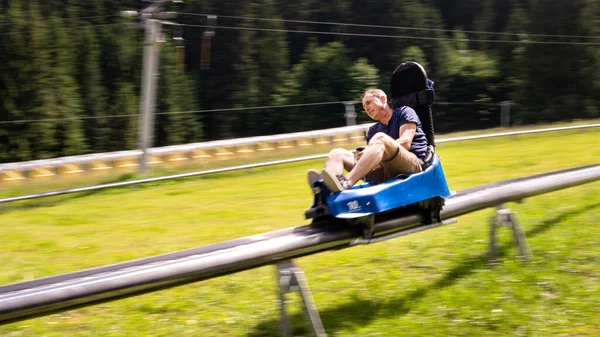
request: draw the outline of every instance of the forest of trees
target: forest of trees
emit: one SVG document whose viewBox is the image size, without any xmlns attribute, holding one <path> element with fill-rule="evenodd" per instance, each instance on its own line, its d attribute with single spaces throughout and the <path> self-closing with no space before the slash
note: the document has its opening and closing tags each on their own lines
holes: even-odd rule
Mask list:
<svg viewBox="0 0 600 337">
<path fill-rule="evenodd" d="M 448 131 L 499 126 L 499 102 L 511 101 L 511 123 L 523 124 L 600 117 L 600 0 L 387 0 L 375 1 L 341 0 L 326 1 L 232 0 L 185 0 L 184 4 L 170 4 L 164 9 L 179 12 L 178 17 L 163 26 L 165 41 L 161 46 L 160 73 L 157 92 L 154 146 L 344 126 L 344 105 L 336 104 L 260 109 L 214 110 L 357 100 L 366 87 L 380 87 L 387 91 L 389 78 L 395 67 L 404 60 L 421 62 L 435 83 L 437 103 L 434 109 L 437 130 Z M 120 10 L 141 10 L 150 3 L 138 0 L 0 0 L 0 163 L 136 148 L 144 38 L 139 19 L 121 17 Z M 202 57 L 202 47 L 206 48 L 207 14 L 217 15 L 215 35 L 210 41 L 210 68 Z M 178 48 L 173 36 L 183 36 L 185 49 Z M 184 63 L 180 62 L 178 51 L 184 50 Z M 359 123 L 369 119 L 359 112 Z"/>
</svg>

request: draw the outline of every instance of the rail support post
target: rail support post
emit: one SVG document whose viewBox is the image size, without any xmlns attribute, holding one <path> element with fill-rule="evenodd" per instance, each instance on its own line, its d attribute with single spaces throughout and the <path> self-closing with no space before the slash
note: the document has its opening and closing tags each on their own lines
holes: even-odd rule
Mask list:
<svg viewBox="0 0 600 337">
<path fill-rule="evenodd" d="M 516 214 L 503 206 L 504 205 L 498 205 L 496 211 L 496 215 L 491 218 L 490 235 L 489 260 L 490 263 L 496 263 L 498 254 L 497 249 L 496 230 L 501 227 L 510 227 L 512 230 L 514 239 L 519 249 L 519 253 L 524 262 L 528 261 L 531 255 L 523 230 L 516 218 Z"/>
<path fill-rule="evenodd" d="M 352 101 L 345 101 L 347 102 L 343 102 L 345 109 L 346 125 L 349 126 L 356 125 L 356 119 L 357 115 L 356 113 L 355 106 L 356 102 Z"/>
<path fill-rule="evenodd" d="M 292 328 L 291 323 L 286 311 L 286 293 L 294 291 L 298 291 L 304 306 L 304 313 L 310 324 L 314 336 L 319 337 L 326 337 L 326 335 L 321 319 L 315 304 L 306 279 L 303 272 L 290 260 L 284 260 L 276 264 L 279 287 L 279 300 L 281 316 L 281 326 L 283 337 L 292 337 Z"/>
</svg>

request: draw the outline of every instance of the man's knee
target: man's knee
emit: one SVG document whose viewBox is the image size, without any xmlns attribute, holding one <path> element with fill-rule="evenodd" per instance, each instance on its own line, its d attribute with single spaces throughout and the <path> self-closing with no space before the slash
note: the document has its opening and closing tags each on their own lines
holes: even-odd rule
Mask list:
<svg viewBox="0 0 600 337">
<path fill-rule="evenodd" d="M 328 154 L 328 159 L 333 160 L 344 160 L 348 155 L 349 153 L 351 156 L 351 152 L 345 149 L 344 149 L 339 148 L 331 150 Z"/>
<path fill-rule="evenodd" d="M 378 148 L 379 151 L 383 152 L 382 157 L 382 161 L 389 161 L 393 159 L 398 155 L 399 149 L 399 144 L 397 144 L 395 140 L 386 134 L 381 133 L 382 137 L 380 136 L 376 138 L 374 136 L 370 143 L 370 146 Z M 379 133 L 375 135 L 380 135 Z"/>
<path fill-rule="evenodd" d="M 372 137 L 369 143 L 370 144 L 372 144 L 376 142 L 382 142 L 393 141 L 393 139 L 388 135 L 382 132 L 378 132 Z"/>
</svg>

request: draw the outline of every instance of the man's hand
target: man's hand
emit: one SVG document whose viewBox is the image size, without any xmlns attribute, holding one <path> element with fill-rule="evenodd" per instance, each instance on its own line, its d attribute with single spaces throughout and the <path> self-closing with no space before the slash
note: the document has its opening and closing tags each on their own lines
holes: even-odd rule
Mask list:
<svg viewBox="0 0 600 337">
<path fill-rule="evenodd" d="M 354 155 L 355 163 L 358 162 L 362 155 L 363 151 L 366 148 L 361 146 L 362 147 L 357 147 L 356 150 L 353 151 Z"/>
</svg>

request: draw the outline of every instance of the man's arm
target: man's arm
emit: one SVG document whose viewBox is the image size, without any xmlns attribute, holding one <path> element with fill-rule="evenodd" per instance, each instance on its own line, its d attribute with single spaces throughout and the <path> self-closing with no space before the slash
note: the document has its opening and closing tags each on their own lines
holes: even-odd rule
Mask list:
<svg viewBox="0 0 600 337">
<path fill-rule="evenodd" d="M 407 150 L 409 150 L 414 136 L 416 131 L 417 124 L 413 122 L 409 122 L 404 124 L 400 127 L 399 132 L 400 137 L 396 141 L 399 145 L 403 147 Z"/>
</svg>

